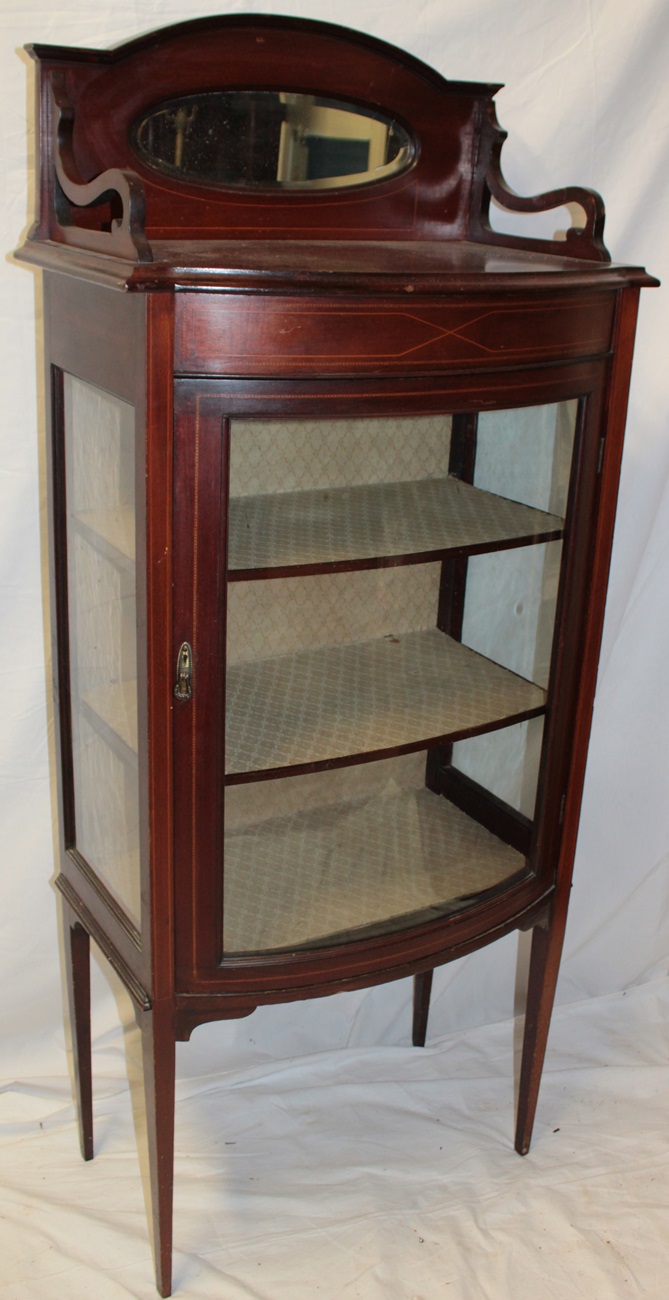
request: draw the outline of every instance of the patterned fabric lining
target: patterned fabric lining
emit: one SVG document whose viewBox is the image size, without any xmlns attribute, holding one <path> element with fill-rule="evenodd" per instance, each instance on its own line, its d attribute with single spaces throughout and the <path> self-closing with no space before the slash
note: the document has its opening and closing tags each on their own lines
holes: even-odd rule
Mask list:
<svg viewBox="0 0 669 1300">
<path fill-rule="evenodd" d="M 348 932 L 353 937 L 361 928 L 382 923 L 389 931 L 403 926 L 412 913 L 443 913 L 460 901 L 496 885 L 524 867 L 526 859 L 445 800 L 424 788 L 407 791 L 391 782 L 383 795 L 288 814 L 227 834 L 224 918 L 224 945 L 227 952 L 250 952 L 306 944 Z"/>
<path fill-rule="evenodd" d="M 561 531 L 562 519 L 472 487 L 453 477 L 302 492 L 292 492 L 230 499 L 229 568 L 234 571 L 341 562 L 442 551 Z"/>
<path fill-rule="evenodd" d="M 259 771 L 380 750 L 477 728 L 544 706 L 545 691 L 471 651 L 435 629 L 372 641 L 331 647 L 231 666 L 228 672 L 226 766 L 228 774 Z"/>
</svg>

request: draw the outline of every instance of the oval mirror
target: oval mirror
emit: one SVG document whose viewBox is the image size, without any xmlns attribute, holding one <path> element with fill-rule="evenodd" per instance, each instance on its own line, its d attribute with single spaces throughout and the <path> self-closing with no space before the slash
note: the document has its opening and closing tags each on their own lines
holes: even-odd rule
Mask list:
<svg viewBox="0 0 669 1300">
<path fill-rule="evenodd" d="M 304 189 L 367 184 L 401 172 L 413 162 L 414 150 L 410 136 L 402 126 L 381 114 L 341 101 L 295 92 L 239 90 L 198 93 L 164 102 L 147 112 L 133 128 L 132 143 L 142 160 L 156 170 L 190 181 L 219 186 Z"/>
</svg>

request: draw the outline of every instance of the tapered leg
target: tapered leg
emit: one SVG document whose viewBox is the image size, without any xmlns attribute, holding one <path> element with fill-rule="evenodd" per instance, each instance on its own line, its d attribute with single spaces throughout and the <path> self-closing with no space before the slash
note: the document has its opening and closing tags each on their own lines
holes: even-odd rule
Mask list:
<svg viewBox="0 0 669 1300">
<path fill-rule="evenodd" d="M 157 1286 L 161 1297 L 171 1296 L 174 1133 L 175 1082 L 175 1041 L 171 1008 L 155 1007 L 140 1013 L 139 1020 L 142 1036 L 144 1078 L 150 1177 L 152 1234 Z"/>
<path fill-rule="evenodd" d="M 413 1046 L 425 1046 L 430 1000 L 433 978 L 433 971 L 430 970 L 414 976 L 413 1032 Z"/>
<path fill-rule="evenodd" d="M 526 1155 L 530 1146 L 559 968 L 565 928 L 564 919 L 554 917 L 547 926 L 535 926 L 533 930 L 519 1089 L 515 1147 L 519 1154 Z"/>
<path fill-rule="evenodd" d="M 91 1052 L 90 981 L 90 942 L 88 934 L 64 898 L 62 904 L 67 986 L 74 1071 L 75 1091 L 81 1153 L 86 1161 L 93 1157 L 92 1075 Z"/>
</svg>

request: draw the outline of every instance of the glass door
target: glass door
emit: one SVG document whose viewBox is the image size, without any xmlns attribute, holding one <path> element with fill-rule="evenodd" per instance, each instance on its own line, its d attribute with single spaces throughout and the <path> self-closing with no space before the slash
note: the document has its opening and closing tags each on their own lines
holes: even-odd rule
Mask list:
<svg viewBox="0 0 669 1300">
<path fill-rule="evenodd" d="M 229 426 L 229 502 L 227 536 L 226 723 L 222 863 L 223 957 L 318 948 L 386 933 L 465 909 L 530 874 L 533 823 L 544 719 L 550 700 L 550 666 L 577 407 L 570 401 L 506 411 L 372 418 L 231 419 Z"/>
</svg>

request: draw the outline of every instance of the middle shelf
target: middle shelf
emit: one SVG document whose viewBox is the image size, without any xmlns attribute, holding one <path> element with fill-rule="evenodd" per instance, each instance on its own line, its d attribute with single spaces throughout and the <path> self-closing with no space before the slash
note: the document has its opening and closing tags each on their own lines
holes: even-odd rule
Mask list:
<svg viewBox="0 0 669 1300">
<path fill-rule="evenodd" d="M 336 766 L 393 753 L 407 753 L 441 741 L 461 739 L 540 715 L 546 707 L 545 690 L 477 653 L 434 628 L 365 642 L 323 647 L 230 666 L 227 673 L 226 783 L 232 785 L 289 770 L 293 774 L 322 767 Z M 137 708 L 135 683 L 123 682 L 86 694 L 81 701 L 90 723 L 126 760 L 137 761 Z M 197 691 L 197 657 L 194 687 Z"/>
<path fill-rule="evenodd" d="M 391 752 L 402 753 L 444 740 L 462 738 L 539 715 L 545 708 L 546 691 L 432 628 L 363 642 L 323 647 L 229 666 L 227 677 L 226 775 L 228 785 L 289 769 L 293 772 L 350 762 Z"/>
</svg>

